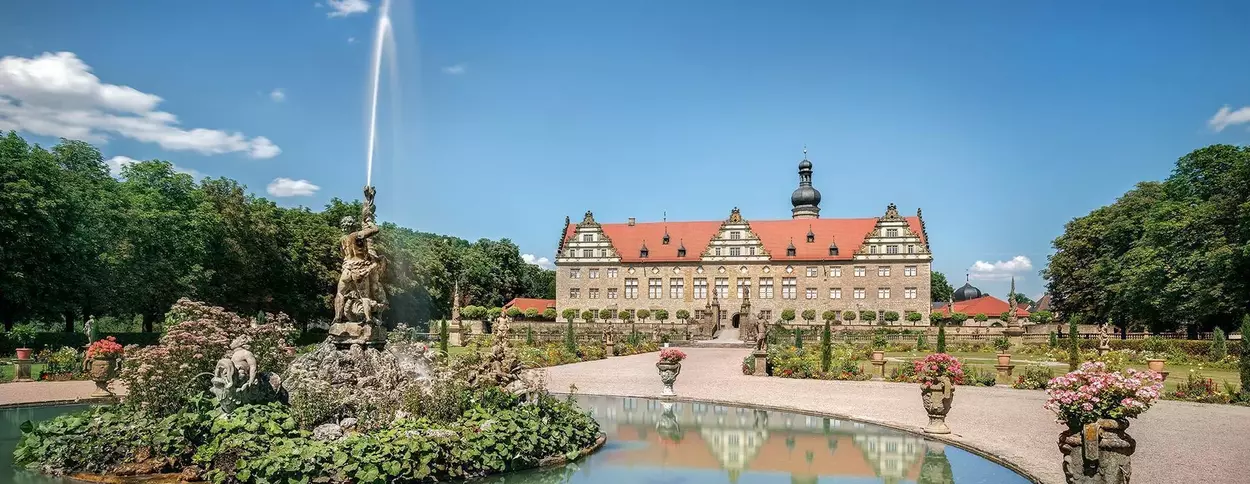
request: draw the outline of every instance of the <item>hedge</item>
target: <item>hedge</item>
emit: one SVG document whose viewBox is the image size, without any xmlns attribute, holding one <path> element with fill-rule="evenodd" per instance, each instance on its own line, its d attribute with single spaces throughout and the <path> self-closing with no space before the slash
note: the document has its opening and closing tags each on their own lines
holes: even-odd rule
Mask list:
<svg viewBox="0 0 1250 484">
<path fill-rule="evenodd" d="M 46 349 L 54 350 L 63 347 L 83 348 L 88 344 L 87 335 L 83 333 L 49 332 L 38 332 L 34 341 L 30 346 L 36 352 Z M 157 344 L 162 333 L 154 332 L 100 332 L 99 337 L 114 336 L 120 344 L 145 346 Z M 0 357 L 9 357 L 14 353 L 17 346 L 15 342 L 3 334 L 0 338 Z"/>
<path fill-rule="evenodd" d="M 1192 356 L 1200 356 L 1204 357 L 1209 355 L 1212 342 L 1211 340 L 1192 340 L 1159 338 L 1151 339 L 1147 338 L 1126 340 L 1117 339 L 1113 337 L 1109 341 L 1109 346 L 1114 350 L 1126 350 L 1143 351 L 1156 344 L 1156 351 L 1159 347 L 1166 348 L 1163 352 L 1174 350 Z M 1092 350 L 1098 347 L 1098 339 L 1080 339 L 1080 346 L 1081 350 Z M 1240 357 L 1241 345 L 1229 343 L 1227 354 Z"/>
</svg>

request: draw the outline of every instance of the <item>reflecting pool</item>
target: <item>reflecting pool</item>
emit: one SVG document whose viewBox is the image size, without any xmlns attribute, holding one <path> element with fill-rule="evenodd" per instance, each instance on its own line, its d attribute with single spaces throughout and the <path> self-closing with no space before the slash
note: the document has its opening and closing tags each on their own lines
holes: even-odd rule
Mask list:
<svg viewBox="0 0 1250 484">
<path fill-rule="evenodd" d="M 1011 470 L 969 452 L 915 435 L 866 423 L 782 412 L 696 403 L 664 402 L 648 399 L 587 396 L 575 397 L 581 407 L 591 412 L 609 437 L 603 449 L 576 463 L 557 468 L 516 473 L 488 478 L 482 482 L 502 484 L 577 483 L 636 483 L 681 484 L 739 483 L 744 484 L 788 483 L 842 483 L 1007 484 L 1031 482 Z M 19 425 L 26 420 L 38 421 L 83 409 L 83 405 L 0 410 L 4 427 L 0 450 L 0 483 L 31 484 L 63 484 L 71 481 L 12 469 L 12 454 L 20 435 Z"/>
</svg>

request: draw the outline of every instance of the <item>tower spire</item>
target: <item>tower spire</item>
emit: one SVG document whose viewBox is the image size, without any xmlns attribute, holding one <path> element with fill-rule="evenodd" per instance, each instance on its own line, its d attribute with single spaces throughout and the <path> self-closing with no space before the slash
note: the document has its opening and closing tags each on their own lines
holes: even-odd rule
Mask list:
<svg viewBox="0 0 1250 484">
<path fill-rule="evenodd" d="M 812 163 L 807 158 L 807 149 L 804 145 L 803 158 L 798 165 L 799 185 L 792 193 L 791 199 L 792 205 L 792 219 L 810 219 L 819 218 L 819 205 L 821 198 L 820 192 L 812 186 Z"/>
</svg>

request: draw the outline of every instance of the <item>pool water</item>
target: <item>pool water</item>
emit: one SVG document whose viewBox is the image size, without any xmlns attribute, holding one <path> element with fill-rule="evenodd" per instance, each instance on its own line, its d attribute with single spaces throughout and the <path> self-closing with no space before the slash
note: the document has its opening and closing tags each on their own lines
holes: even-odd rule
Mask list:
<svg viewBox="0 0 1250 484">
<path fill-rule="evenodd" d="M 1010 469 L 966 451 L 916 435 L 866 423 L 774 411 L 696 403 L 664 402 L 650 399 L 584 396 L 574 398 L 598 420 L 609 439 L 601 450 L 576 463 L 557 468 L 521 472 L 491 477 L 482 482 L 501 484 L 590 483 L 598 484 L 633 483 L 679 484 L 729 483 L 750 484 L 787 483 L 827 483 L 1010 484 L 1031 482 Z M 0 447 L 0 483 L 29 484 L 62 484 L 70 481 L 12 469 L 12 454 L 20 434 L 19 425 L 26 420 L 38 421 L 87 407 L 83 405 L 0 410 L 5 427 Z"/>
</svg>

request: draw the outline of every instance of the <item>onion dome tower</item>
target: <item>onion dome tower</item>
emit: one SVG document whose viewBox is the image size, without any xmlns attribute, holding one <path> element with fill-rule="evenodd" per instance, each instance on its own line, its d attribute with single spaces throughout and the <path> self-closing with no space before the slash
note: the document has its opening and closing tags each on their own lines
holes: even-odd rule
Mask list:
<svg viewBox="0 0 1250 484">
<path fill-rule="evenodd" d="M 983 296 L 983 294 L 981 290 L 973 286 L 966 280 L 965 284 L 953 292 L 953 300 L 959 302 L 979 298 Z"/>
<path fill-rule="evenodd" d="M 792 219 L 814 219 L 819 217 L 821 193 L 812 186 L 812 164 L 807 158 L 807 149 L 803 149 L 804 156 L 798 167 L 799 185 L 792 193 L 791 200 L 793 206 L 792 213 Z"/>
</svg>

